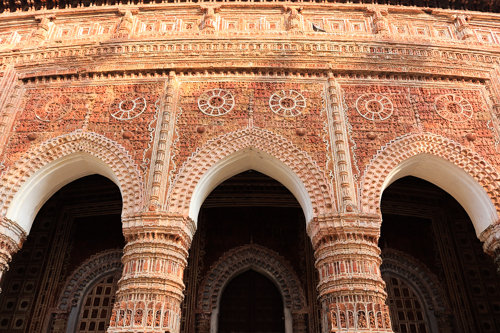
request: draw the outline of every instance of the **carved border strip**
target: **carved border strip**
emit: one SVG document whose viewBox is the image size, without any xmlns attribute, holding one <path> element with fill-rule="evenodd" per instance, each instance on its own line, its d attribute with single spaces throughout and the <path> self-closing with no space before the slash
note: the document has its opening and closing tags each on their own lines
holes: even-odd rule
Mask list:
<svg viewBox="0 0 500 333">
<path fill-rule="evenodd" d="M 290 308 L 294 311 L 302 310 L 306 305 L 305 297 L 299 281 L 289 263 L 277 253 L 260 245 L 250 244 L 226 252 L 210 269 L 200 287 L 198 294 L 197 308 L 201 310 L 211 312 L 216 306 L 223 287 L 227 284 L 229 278 L 236 272 L 244 270 L 253 267 L 260 268 L 273 276 L 278 283 L 284 298 L 284 303 L 286 307 Z"/>
</svg>

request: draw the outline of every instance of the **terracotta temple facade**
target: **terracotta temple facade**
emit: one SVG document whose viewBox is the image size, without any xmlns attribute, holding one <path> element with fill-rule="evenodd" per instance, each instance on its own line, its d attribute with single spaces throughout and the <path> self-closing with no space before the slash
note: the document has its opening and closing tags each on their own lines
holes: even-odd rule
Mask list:
<svg viewBox="0 0 500 333">
<path fill-rule="evenodd" d="M 1 0 L 0 11 L 0 332 L 46 333 L 107 332 L 111 333 L 348 332 L 500 332 L 500 129 L 500 6 L 498 2 L 400 1 L 346 3 L 330 1 L 125 1 Z"/>
</svg>

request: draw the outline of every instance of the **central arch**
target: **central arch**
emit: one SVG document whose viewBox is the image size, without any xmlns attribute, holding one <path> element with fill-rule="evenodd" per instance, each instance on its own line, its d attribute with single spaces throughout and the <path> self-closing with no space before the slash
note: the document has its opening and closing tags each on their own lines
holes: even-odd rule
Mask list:
<svg viewBox="0 0 500 333">
<path fill-rule="evenodd" d="M 198 217 L 198 213 L 204 200 L 215 187 L 225 180 L 239 173 L 250 169 L 254 169 L 279 181 L 293 193 L 302 207 L 307 222 L 331 209 L 334 201 L 330 186 L 326 180 L 324 174 L 310 157 L 286 139 L 266 130 L 255 128 L 251 128 L 227 134 L 211 140 L 186 162 L 179 172 L 170 193 L 168 210 L 173 213 L 179 213 L 190 218 L 196 222 Z"/>
</svg>

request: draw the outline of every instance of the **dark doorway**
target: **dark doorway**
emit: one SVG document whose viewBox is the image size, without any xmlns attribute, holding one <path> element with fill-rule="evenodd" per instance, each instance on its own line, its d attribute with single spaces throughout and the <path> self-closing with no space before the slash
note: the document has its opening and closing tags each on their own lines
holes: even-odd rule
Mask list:
<svg viewBox="0 0 500 333">
<path fill-rule="evenodd" d="M 219 328 L 219 333 L 284 333 L 285 327 L 283 301 L 279 291 L 272 281 L 261 274 L 250 270 L 233 279 L 226 287 L 222 296 L 220 307 Z"/>
</svg>

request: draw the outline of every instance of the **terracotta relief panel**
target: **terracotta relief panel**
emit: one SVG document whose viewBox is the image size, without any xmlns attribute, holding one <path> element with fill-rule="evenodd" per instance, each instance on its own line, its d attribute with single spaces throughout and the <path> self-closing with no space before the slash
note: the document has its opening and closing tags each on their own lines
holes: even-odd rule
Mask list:
<svg viewBox="0 0 500 333">
<path fill-rule="evenodd" d="M 177 122 L 177 137 L 174 161 L 176 166 L 180 167 L 196 150 L 204 145 L 207 141 L 228 133 L 244 129 L 248 127 L 256 127 L 268 130 L 293 142 L 299 149 L 308 153 L 323 171 L 327 168 L 328 148 L 326 141 L 328 135 L 326 113 L 324 109 L 324 85 L 320 83 L 274 82 L 233 82 L 187 82 L 182 84 L 180 92 Z"/>
<path fill-rule="evenodd" d="M 352 85 L 343 85 L 345 96 L 345 106 L 347 110 L 348 120 L 352 128 L 351 144 L 354 152 L 357 165 L 353 165 L 355 175 L 361 176 L 366 166 L 379 149 L 392 140 L 410 133 L 426 132 L 441 135 L 472 149 L 477 152 L 493 165 L 499 165 L 500 161 L 496 154 L 497 144 L 495 131 L 493 127 L 492 115 L 483 97 L 483 93 L 480 87 L 458 89 L 447 87 L 414 87 L 390 85 Z"/>
<path fill-rule="evenodd" d="M 140 84 L 93 86 L 67 87 L 27 89 L 25 94 L 26 102 L 23 111 L 18 113 L 13 130 L 6 148 L 4 159 L 5 166 L 9 166 L 29 149 L 49 139 L 77 130 L 91 131 L 102 135 L 121 144 L 130 154 L 138 165 L 146 171 L 151 154 L 151 148 L 157 117 L 159 101 L 162 85 L 156 84 Z"/>
</svg>

